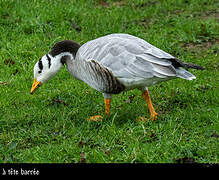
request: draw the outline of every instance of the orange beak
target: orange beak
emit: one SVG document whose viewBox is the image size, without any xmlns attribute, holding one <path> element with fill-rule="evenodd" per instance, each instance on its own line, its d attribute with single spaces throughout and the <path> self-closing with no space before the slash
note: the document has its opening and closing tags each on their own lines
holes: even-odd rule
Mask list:
<svg viewBox="0 0 219 180">
<path fill-rule="evenodd" d="M 33 94 L 33 93 L 41 84 L 41 82 L 38 82 L 34 77 L 34 79 L 30 93 Z"/>
</svg>

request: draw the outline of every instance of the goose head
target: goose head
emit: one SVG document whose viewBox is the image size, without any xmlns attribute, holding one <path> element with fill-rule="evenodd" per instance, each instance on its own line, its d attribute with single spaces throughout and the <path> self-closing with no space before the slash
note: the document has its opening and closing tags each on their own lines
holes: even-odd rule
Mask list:
<svg viewBox="0 0 219 180">
<path fill-rule="evenodd" d="M 39 86 L 46 82 L 57 74 L 57 73 L 65 63 L 66 60 L 75 58 L 78 48 L 79 50 L 80 45 L 73 41 L 69 40 L 63 40 L 65 41 L 61 41 L 55 44 L 49 53 L 41 57 L 34 67 L 34 79 L 30 93 L 32 94 Z"/>
</svg>

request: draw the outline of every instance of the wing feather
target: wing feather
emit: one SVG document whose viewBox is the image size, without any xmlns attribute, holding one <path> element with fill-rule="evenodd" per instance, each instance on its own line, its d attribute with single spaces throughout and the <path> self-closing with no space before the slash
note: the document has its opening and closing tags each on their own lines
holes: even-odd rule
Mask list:
<svg viewBox="0 0 219 180">
<path fill-rule="evenodd" d="M 129 34 L 115 33 L 116 34 L 111 34 L 107 36 L 104 36 L 110 38 L 117 37 L 121 39 L 128 39 L 134 42 L 135 42 L 144 49 L 145 53 L 146 51 L 147 53 L 159 58 L 164 59 L 172 59 L 172 58 L 174 59 L 175 57 L 164 51 L 154 46 L 142 39 Z"/>
<path fill-rule="evenodd" d="M 164 66 L 170 66 L 172 63 L 166 59 L 161 59 L 156 57 L 149 54 L 148 54 L 144 53 L 146 54 L 137 55 L 136 57 L 138 60 L 143 59 L 145 62 L 145 60 L 152 63 Z"/>
<path fill-rule="evenodd" d="M 171 65 L 169 66 L 165 66 L 154 64 L 152 64 L 153 68 L 153 72 L 154 71 L 158 73 L 168 77 L 169 76 L 176 76 L 176 72 L 175 68 Z"/>
<path fill-rule="evenodd" d="M 80 48 L 78 52 L 82 54 L 83 59 L 88 59 L 86 58 L 95 59 L 99 63 L 111 71 L 114 76 L 119 78 L 134 79 L 138 78 L 143 79 L 147 79 L 155 77 L 164 79 L 176 76 L 176 71 L 174 67 L 173 68 L 172 63 L 169 59 L 175 58 L 167 53 L 157 48 L 143 40 L 139 38 L 130 35 L 124 34 L 114 34 L 106 36 L 91 41 L 87 46 L 87 43 Z"/>
</svg>

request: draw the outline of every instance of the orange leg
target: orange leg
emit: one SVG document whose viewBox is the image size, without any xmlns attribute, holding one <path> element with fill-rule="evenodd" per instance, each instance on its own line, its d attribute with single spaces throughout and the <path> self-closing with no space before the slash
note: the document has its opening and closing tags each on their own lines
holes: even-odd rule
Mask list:
<svg viewBox="0 0 219 180">
<path fill-rule="evenodd" d="M 104 99 L 105 107 L 105 113 L 106 115 L 110 115 L 110 108 L 111 102 L 111 98 L 106 98 Z"/>
<path fill-rule="evenodd" d="M 154 121 L 157 117 L 158 114 L 156 113 L 153 107 L 152 102 L 150 98 L 148 90 L 145 90 L 142 94 L 147 103 L 150 113 L 152 121 Z"/>
<path fill-rule="evenodd" d="M 104 99 L 105 107 L 105 114 L 109 116 L 110 114 L 110 108 L 111 102 L 111 98 L 106 98 Z M 100 115 L 97 115 L 93 116 L 89 118 L 86 119 L 89 121 L 102 121 L 103 117 Z"/>
</svg>

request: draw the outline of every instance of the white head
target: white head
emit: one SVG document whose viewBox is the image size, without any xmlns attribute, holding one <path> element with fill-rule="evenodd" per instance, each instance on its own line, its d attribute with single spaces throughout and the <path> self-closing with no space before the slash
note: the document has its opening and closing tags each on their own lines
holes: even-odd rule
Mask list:
<svg viewBox="0 0 219 180">
<path fill-rule="evenodd" d="M 73 59 L 76 55 L 78 48 L 79 50 L 80 45 L 72 41 L 68 40 L 64 40 L 57 43 L 54 46 L 49 53 L 45 55 L 35 64 L 34 69 L 34 81 L 31 90 L 31 95 L 39 86 L 40 85 L 44 83 L 56 75 L 56 74 L 61 68 L 64 64 L 67 58 Z"/>
<path fill-rule="evenodd" d="M 60 69 L 63 65 L 59 59 L 61 58 L 57 57 L 59 56 L 53 57 L 49 54 L 46 54 L 35 64 L 34 69 L 34 77 L 36 80 L 42 84 L 52 78 Z"/>
</svg>

